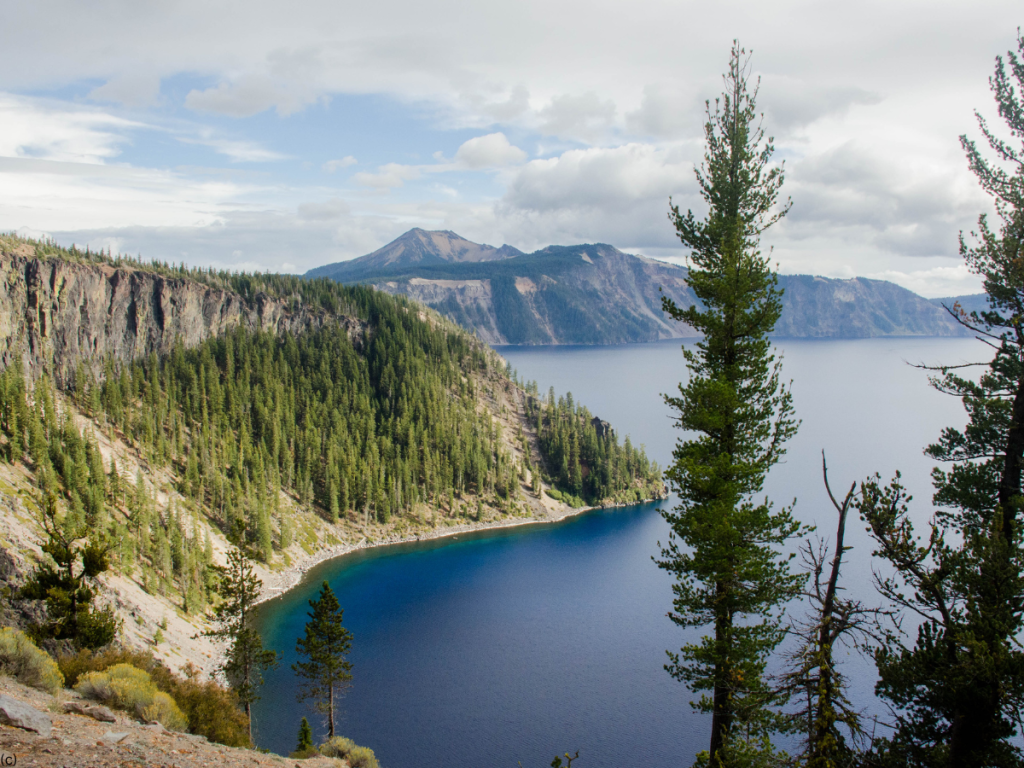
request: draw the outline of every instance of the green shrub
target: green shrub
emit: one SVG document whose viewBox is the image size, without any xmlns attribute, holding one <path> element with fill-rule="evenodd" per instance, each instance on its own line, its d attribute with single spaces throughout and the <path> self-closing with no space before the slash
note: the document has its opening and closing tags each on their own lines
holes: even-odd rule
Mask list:
<svg viewBox="0 0 1024 768">
<path fill-rule="evenodd" d="M 379 768 L 379 764 L 372 749 L 356 745 L 352 740 L 345 737 L 336 736 L 324 743 L 320 748 L 320 754 L 330 757 L 344 758 L 352 768 Z"/>
<path fill-rule="evenodd" d="M 236 747 L 249 747 L 248 719 L 240 707 L 234 692 L 212 681 L 200 682 L 198 672 L 191 664 L 186 666 L 184 679 L 177 675 L 147 651 L 118 648 L 109 648 L 99 652 L 81 651 L 77 654 L 59 657 L 58 662 L 69 687 L 74 687 L 80 677 L 90 672 L 102 671 L 118 664 L 128 664 L 148 672 L 158 689 L 170 694 L 188 719 L 188 732 L 204 736 L 210 741 Z"/>
<path fill-rule="evenodd" d="M 1 628 L 0 633 L 0 671 L 13 677 L 22 683 L 55 694 L 64 686 L 64 678 L 56 662 L 45 652 L 40 649 L 21 631 L 13 628 Z"/>
<path fill-rule="evenodd" d="M 114 665 L 102 672 L 89 672 L 81 676 L 74 688 L 88 698 L 96 699 L 116 708 L 133 713 L 142 720 L 157 720 L 170 730 L 183 731 L 188 727 L 187 719 L 170 695 L 158 689 L 148 672 L 124 663 Z"/>
</svg>

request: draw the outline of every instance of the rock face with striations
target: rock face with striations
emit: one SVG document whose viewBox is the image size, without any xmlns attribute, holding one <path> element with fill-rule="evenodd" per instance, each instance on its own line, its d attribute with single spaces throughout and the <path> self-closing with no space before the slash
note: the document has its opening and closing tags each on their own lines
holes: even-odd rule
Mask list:
<svg viewBox="0 0 1024 768">
<path fill-rule="evenodd" d="M 302 308 L 292 313 L 286 303 L 261 293 L 251 299 L 186 278 L 172 278 L 131 268 L 37 257 L 28 245 L 0 252 L 0 367 L 7 367 L 20 358 L 27 373 L 34 377 L 45 370 L 60 384 L 72 382 L 77 361 L 86 361 L 98 376 L 108 358 L 123 363 L 155 353 L 168 354 L 178 341 L 191 348 L 236 326 L 290 334 L 321 326 L 327 317 Z M 362 324 L 355 319 L 336 318 L 347 326 L 351 336 L 362 334 Z"/>
</svg>

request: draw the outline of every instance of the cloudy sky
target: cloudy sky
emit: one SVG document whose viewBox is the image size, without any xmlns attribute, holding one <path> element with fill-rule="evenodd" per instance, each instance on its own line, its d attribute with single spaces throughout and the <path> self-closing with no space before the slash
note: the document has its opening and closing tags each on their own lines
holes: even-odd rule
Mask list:
<svg viewBox="0 0 1024 768">
<path fill-rule="evenodd" d="M 450 229 L 472 240 L 530 250 L 552 244 L 606 242 L 628 251 L 680 262 L 685 256 L 666 217 L 668 198 L 699 211 L 692 165 L 701 158 L 704 100 L 717 96 L 733 37 L 752 52 L 766 124 L 785 167 L 792 214 L 765 236 L 783 272 L 887 278 L 930 297 L 975 292 L 980 284 L 957 257 L 957 231 L 970 228 L 988 204 L 966 167 L 957 136 L 977 135 L 974 108 L 998 122 L 988 86 L 995 56 L 1015 47 L 1016 28 L 1024 16 L 1015 2 L 696 2 L 677 0 L 469 3 L 461 1 L 281 2 L 8 0 L 0 29 L 0 228 L 175 262 L 296 272 L 371 252 L 411 227 Z"/>
</svg>

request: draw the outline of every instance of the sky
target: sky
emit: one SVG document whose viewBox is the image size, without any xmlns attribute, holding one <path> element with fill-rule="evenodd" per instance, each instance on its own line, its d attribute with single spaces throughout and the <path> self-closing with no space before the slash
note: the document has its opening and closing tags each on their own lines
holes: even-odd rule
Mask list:
<svg viewBox="0 0 1024 768">
<path fill-rule="evenodd" d="M 282 2 L 6 0 L 0 15 L 0 230 L 189 265 L 295 273 L 369 253 L 413 227 L 451 230 L 473 241 L 530 251 L 553 244 L 606 242 L 628 252 L 685 264 L 685 254 L 667 217 L 669 201 L 703 215 L 693 170 L 702 160 L 705 101 L 718 96 L 734 38 L 749 52 L 765 128 L 775 141 L 774 161 L 783 163 L 792 212 L 761 239 L 782 273 L 888 279 L 931 298 L 978 292 L 981 284 L 958 256 L 958 232 L 968 233 L 991 204 L 968 170 L 958 136 L 980 137 L 974 110 L 1001 127 L 988 84 L 997 57 L 1016 47 L 1020 2 L 692 2 L 688 0 L 467 2 L 463 0 L 348 2 Z"/>
</svg>

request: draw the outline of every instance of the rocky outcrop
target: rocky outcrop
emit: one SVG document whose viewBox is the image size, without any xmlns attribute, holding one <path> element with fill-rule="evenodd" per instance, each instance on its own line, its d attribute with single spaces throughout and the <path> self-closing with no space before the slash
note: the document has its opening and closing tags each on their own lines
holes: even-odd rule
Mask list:
<svg viewBox="0 0 1024 768">
<path fill-rule="evenodd" d="M 72 381 L 78 360 L 90 365 L 97 377 L 108 359 L 124 363 L 153 353 L 168 354 L 177 342 L 191 348 L 236 326 L 291 334 L 322 325 L 330 318 L 302 307 L 292 312 L 286 303 L 259 292 L 251 299 L 186 278 L 173 278 L 140 269 L 33 256 L 17 253 L 0 253 L 0 367 L 6 367 L 20 359 L 26 371 L 34 377 L 46 370 L 60 385 Z M 343 317 L 330 319 L 345 323 L 353 337 L 362 333 L 363 325 L 355 319 Z"/>
<path fill-rule="evenodd" d="M 22 729 L 35 732 L 45 738 L 51 735 L 52 724 L 49 715 L 19 700 L 4 694 L 0 694 L 0 723 Z"/>
</svg>

